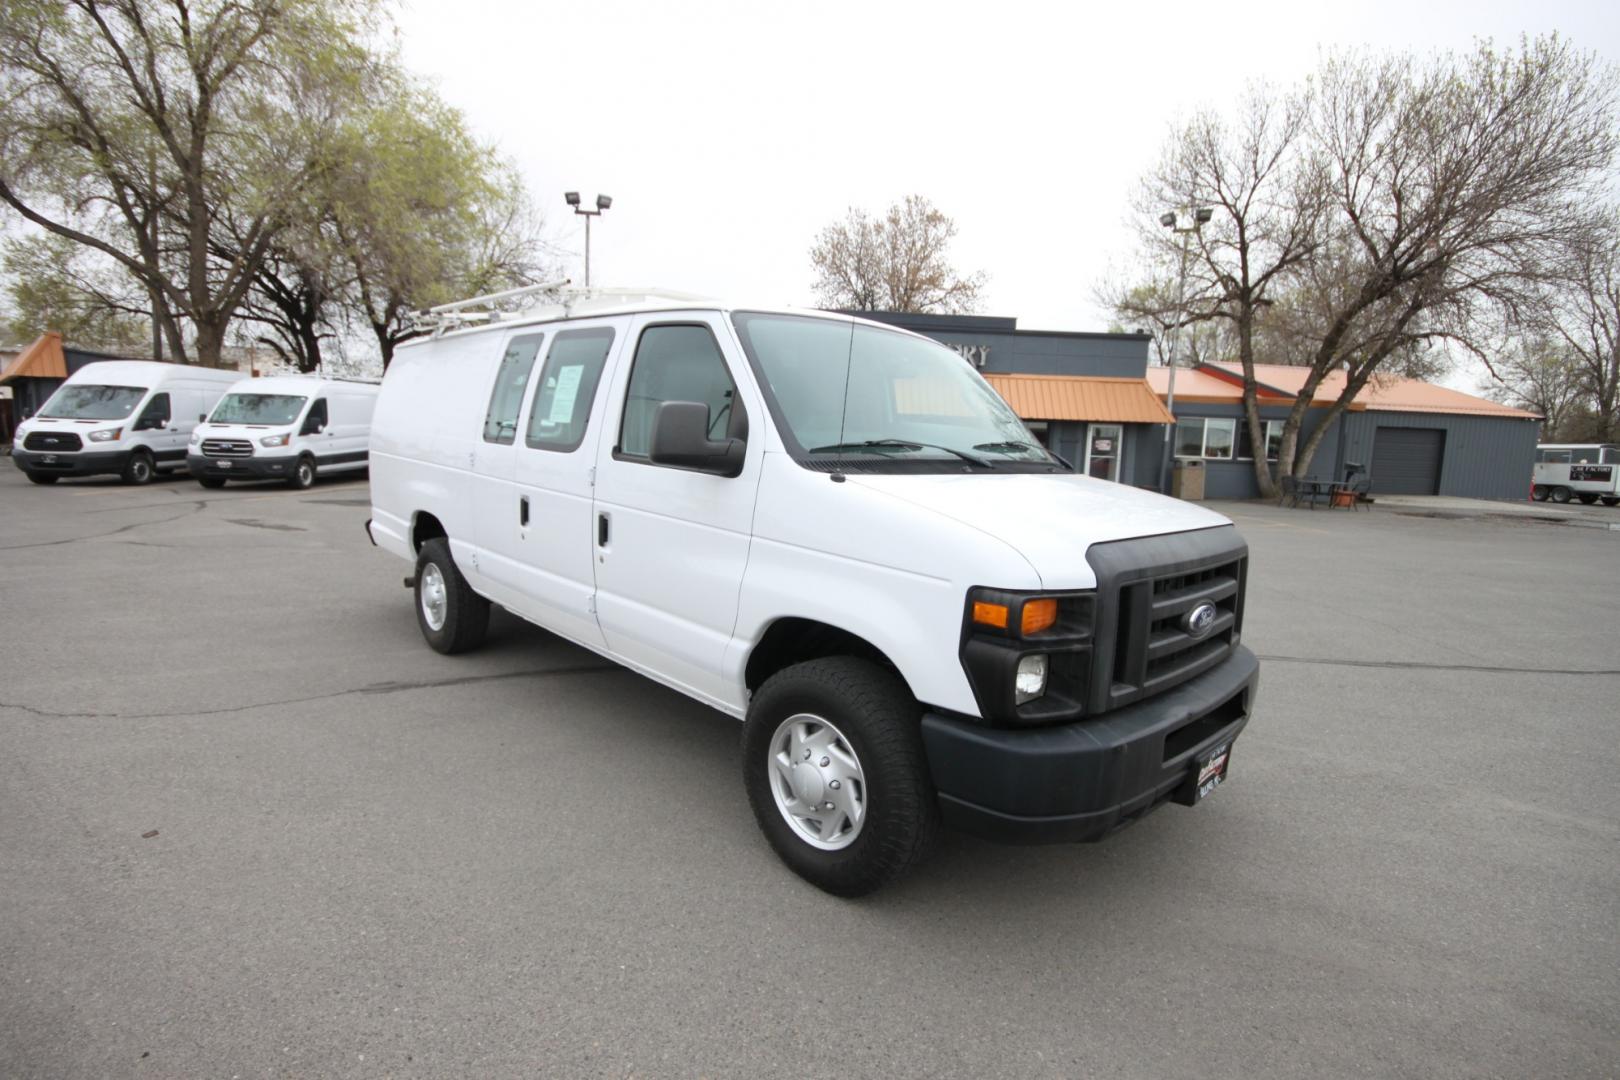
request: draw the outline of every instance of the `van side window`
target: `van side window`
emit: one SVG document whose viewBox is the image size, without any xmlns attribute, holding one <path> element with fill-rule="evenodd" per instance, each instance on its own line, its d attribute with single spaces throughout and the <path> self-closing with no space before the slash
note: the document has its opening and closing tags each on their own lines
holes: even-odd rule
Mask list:
<svg viewBox="0 0 1620 1080">
<path fill-rule="evenodd" d="M 565 331 L 555 335 L 548 350 L 546 361 L 537 385 L 525 440 L 528 447 L 569 453 L 578 448 L 583 439 L 599 379 L 614 338 L 614 329 L 604 327 Z"/>
<path fill-rule="evenodd" d="M 711 439 L 728 430 L 735 387 L 715 338 L 707 325 L 655 325 L 644 330 L 638 344 L 629 381 L 617 451 L 625 456 L 644 457 L 649 453 L 652 425 L 658 406 L 666 401 L 692 401 L 708 404 Z"/>
<path fill-rule="evenodd" d="M 326 427 L 328 422 L 328 412 L 326 399 L 322 398 L 316 400 L 311 406 L 300 431 L 300 435 L 310 435 L 318 433 Z"/>
<path fill-rule="evenodd" d="M 485 421 L 483 439 L 488 442 L 509 445 L 515 441 L 518 419 L 527 383 L 544 334 L 535 334 L 516 338 L 509 343 L 500 364 Z"/>
<path fill-rule="evenodd" d="M 163 428 L 168 424 L 171 416 L 170 395 L 165 392 L 156 394 L 152 397 L 143 411 L 136 425 L 136 430 Z"/>
<path fill-rule="evenodd" d="M 1547 450 L 1545 459 L 1546 463 L 1565 464 L 1571 463 L 1571 451 L 1567 450 Z"/>
</svg>

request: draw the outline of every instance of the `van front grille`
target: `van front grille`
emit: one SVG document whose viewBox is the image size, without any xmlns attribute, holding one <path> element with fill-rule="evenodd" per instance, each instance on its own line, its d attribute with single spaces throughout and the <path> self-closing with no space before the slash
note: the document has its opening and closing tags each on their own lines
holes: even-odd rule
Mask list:
<svg viewBox="0 0 1620 1080">
<path fill-rule="evenodd" d="M 224 439 L 204 439 L 201 444 L 201 450 L 204 456 L 223 458 L 241 458 L 254 456 L 252 443 L 246 440 Z"/>
<path fill-rule="evenodd" d="M 32 432 L 24 439 L 24 449 L 31 451 L 64 452 L 74 452 L 82 449 L 83 444 L 79 435 L 71 432 Z"/>
<path fill-rule="evenodd" d="M 1098 576 L 1099 632 L 1089 704 L 1095 714 L 1163 692 L 1215 666 L 1232 652 L 1241 632 L 1247 549 L 1232 527 L 1224 528 L 1096 545 L 1087 554 Z M 1188 613 L 1206 601 L 1215 605 L 1215 620 L 1202 634 L 1195 634 L 1184 624 Z"/>
</svg>

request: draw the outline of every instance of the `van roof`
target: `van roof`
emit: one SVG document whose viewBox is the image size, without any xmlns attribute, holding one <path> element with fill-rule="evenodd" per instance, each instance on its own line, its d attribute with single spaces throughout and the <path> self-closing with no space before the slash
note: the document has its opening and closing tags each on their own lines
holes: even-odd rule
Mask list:
<svg viewBox="0 0 1620 1080">
<path fill-rule="evenodd" d="M 689 311 L 729 313 L 743 311 L 819 318 L 837 322 L 854 323 L 915 337 L 924 337 L 903 328 L 843 313 L 771 303 L 760 304 L 728 301 L 715 298 L 676 294 L 663 289 L 619 290 L 600 296 L 585 296 L 566 304 L 550 303 L 513 313 L 504 313 L 494 320 L 428 334 L 400 344 L 399 349 L 409 348 L 447 337 L 459 337 L 549 323 L 638 314 Z"/>
<path fill-rule="evenodd" d="M 107 360 L 86 364 L 68 377 L 70 383 L 148 388 L 160 382 L 191 376 L 198 376 L 210 381 L 223 382 L 226 377 L 233 379 L 239 376 L 239 372 L 159 361 Z"/>
<path fill-rule="evenodd" d="M 365 391 L 376 392 L 379 384 L 375 381 L 342 379 L 313 374 L 280 374 L 263 377 L 240 379 L 230 387 L 230 393 L 252 393 L 298 395 L 307 396 L 328 391 L 335 387 L 345 387 Z"/>
</svg>

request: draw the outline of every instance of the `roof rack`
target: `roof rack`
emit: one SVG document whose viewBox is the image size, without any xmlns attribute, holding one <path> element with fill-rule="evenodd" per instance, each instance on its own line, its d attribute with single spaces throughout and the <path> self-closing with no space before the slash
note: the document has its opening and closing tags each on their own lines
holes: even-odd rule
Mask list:
<svg viewBox="0 0 1620 1080">
<path fill-rule="evenodd" d="M 411 315 L 413 324 L 436 337 L 451 329 L 470 325 L 494 323 L 509 317 L 531 317 L 553 313 L 565 317 L 599 308 L 618 307 L 640 303 L 679 303 L 711 301 L 712 297 L 657 287 L 572 287 L 569 278 L 558 281 L 517 288 L 444 304 Z M 494 308 L 495 304 L 521 297 L 549 294 L 549 303 L 543 301 L 518 311 L 504 312 Z M 488 305 L 488 311 L 470 311 L 465 309 Z"/>
</svg>

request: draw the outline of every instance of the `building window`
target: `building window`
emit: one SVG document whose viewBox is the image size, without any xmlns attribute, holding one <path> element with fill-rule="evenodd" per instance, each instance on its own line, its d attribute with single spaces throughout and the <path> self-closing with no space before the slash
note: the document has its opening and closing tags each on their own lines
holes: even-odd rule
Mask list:
<svg viewBox="0 0 1620 1080">
<path fill-rule="evenodd" d="M 1049 425 L 1047 421 L 1026 421 L 1025 425 L 1031 433 L 1043 447 L 1050 448 L 1049 435 Z"/>
<path fill-rule="evenodd" d="M 1205 458 L 1215 460 L 1252 459 L 1252 449 L 1246 422 L 1238 418 L 1178 418 L 1175 435 L 1175 456 L 1181 458 Z M 1265 427 L 1268 460 L 1276 460 L 1280 449 L 1283 420 L 1266 420 Z"/>
</svg>

